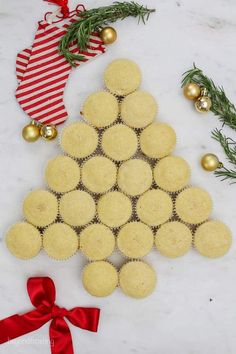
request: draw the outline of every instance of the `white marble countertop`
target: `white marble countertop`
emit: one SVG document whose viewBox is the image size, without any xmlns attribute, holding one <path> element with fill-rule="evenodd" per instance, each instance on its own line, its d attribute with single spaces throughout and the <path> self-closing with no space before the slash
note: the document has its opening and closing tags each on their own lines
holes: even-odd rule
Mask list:
<svg viewBox="0 0 236 354">
<path fill-rule="evenodd" d="M 102 309 L 99 333 L 93 334 L 70 326 L 74 342 L 75 352 L 82 354 L 121 354 L 236 354 L 236 348 L 236 241 L 225 258 L 213 260 L 202 257 L 193 250 L 183 257 L 175 260 L 169 260 L 154 252 L 145 258 L 156 268 L 158 279 L 157 289 L 149 298 L 139 301 L 125 297 L 118 289 L 112 296 L 102 299 L 93 298 L 84 291 L 79 274 L 86 260 L 79 254 L 66 262 L 51 261 L 43 252 L 33 260 L 24 262 L 13 258 L 1 241 L 0 251 L 0 318 L 32 309 L 26 290 L 26 279 L 31 276 L 48 275 L 54 279 L 57 289 L 57 304 L 70 308 L 77 306 L 98 306 Z M 159 103 L 159 120 L 170 123 L 177 132 L 178 140 L 176 152 L 188 160 L 192 169 L 192 184 L 201 186 L 209 191 L 214 201 L 213 217 L 219 218 L 230 226 L 235 237 L 236 223 L 235 212 L 236 188 L 218 180 L 211 174 L 204 172 L 199 165 L 199 159 L 205 152 L 214 152 L 224 161 L 224 156 L 219 145 L 210 138 L 210 131 L 221 124 L 211 113 L 203 116 L 195 112 L 190 102 L 184 99 L 180 87 L 181 74 L 192 66 L 193 61 L 218 83 L 223 86 L 231 99 L 236 103 L 236 63 L 235 59 L 236 9 L 235 0 L 171 0 L 145 1 L 150 6 L 155 6 L 157 10 L 146 26 L 136 24 L 134 18 L 115 24 L 119 37 L 117 43 L 108 48 L 108 52 L 86 65 L 72 72 L 65 94 L 65 101 L 71 121 L 78 119 L 81 102 L 87 94 L 101 88 L 103 70 L 112 59 L 122 57 L 133 59 L 140 65 L 143 73 L 142 88 L 151 92 Z M 31 145 L 21 139 L 21 129 L 27 122 L 27 118 L 13 97 L 16 86 L 15 69 L 16 52 L 31 44 L 37 21 L 41 19 L 45 11 L 55 8 L 40 0 L 0 0 L 0 22 L 2 38 L 0 46 L 0 105 L 1 115 L 0 142 L 1 179 L 0 190 L 0 234 L 3 240 L 6 229 L 22 217 L 21 204 L 23 198 L 29 190 L 43 186 L 44 167 L 48 159 L 59 152 L 56 142 L 48 143 L 41 141 Z M 38 331 L 1 346 L 0 353 L 9 354 L 44 354 L 49 353 L 48 324 Z M 110 4 L 109 0 L 89 0 L 84 3 L 88 8 Z M 71 10 L 77 2 L 70 0 Z M 234 135 L 232 131 L 225 132 Z"/>
</svg>

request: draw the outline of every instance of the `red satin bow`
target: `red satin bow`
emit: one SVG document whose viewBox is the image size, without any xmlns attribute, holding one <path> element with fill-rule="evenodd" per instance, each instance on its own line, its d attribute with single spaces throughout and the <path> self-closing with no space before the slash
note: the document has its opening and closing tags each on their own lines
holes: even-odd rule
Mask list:
<svg viewBox="0 0 236 354">
<path fill-rule="evenodd" d="M 69 15 L 69 13 L 68 0 L 43 0 L 45 1 L 56 4 L 61 7 L 61 13 L 62 13 L 64 18 L 68 17 Z"/>
<path fill-rule="evenodd" d="M 56 292 L 54 282 L 48 277 L 37 277 L 33 278 L 29 278 L 27 284 L 27 288 L 30 299 L 36 309 L 22 315 L 16 314 L 0 321 L 0 344 L 36 330 L 51 320 L 49 331 L 51 348 L 51 354 L 74 354 L 72 339 L 69 327 L 63 317 L 65 317 L 74 325 L 83 329 L 95 332 L 97 331 L 99 319 L 100 310 L 96 308 L 86 308 L 76 307 L 70 310 L 58 307 L 55 303 Z"/>
</svg>

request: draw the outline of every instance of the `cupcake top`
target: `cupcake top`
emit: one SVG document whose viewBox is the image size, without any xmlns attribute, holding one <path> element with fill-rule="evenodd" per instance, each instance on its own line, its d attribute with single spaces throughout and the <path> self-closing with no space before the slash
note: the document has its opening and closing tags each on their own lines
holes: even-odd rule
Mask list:
<svg viewBox="0 0 236 354">
<path fill-rule="evenodd" d="M 56 219 L 58 212 L 58 205 L 57 198 L 51 193 L 45 190 L 38 189 L 29 193 L 24 200 L 23 205 L 23 213 L 26 219 L 35 226 L 42 227 L 48 226 L 50 224 Z"/>
<path fill-rule="evenodd" d="M 49 161 L 46 168 L 45 175 L 46 182 L 50 188 L 54 191 L 58 193 L 64 193 L 75 189 L 78 184 L 80 180 L 80 169 L 78 164 L 72 159 L 70 157 L 61 155 L 54 158 Z"/>
<path fill-rule="evenodd" d="M 8 249 L 15 257 L 25 260 L 35 257 L 39 252 L 42 246 L 42 238 L 39 231 L 32 225 L 26 222 L 19 222 L 12 226 L 7 232 L 5 241 Z"/>
<path fill-rule="evenodd" d="M 117 99 L 111 94 L 109 92 L 101 91 L 102 92 L 97 92 L 90 95 L 85 101 L 83 108 L 83 115 L 86 120 L 93 125 L 98 128 L 109 126 L 111 124 L 117 119 L 119 111 Z"/>
<path fill-rule="evenodd" d="M 138 146 L 138 142 L 137 137 L 134 131 L 130 128 L 122 124 L 116 124 L 105 131 L 102 137 L 102 149 L 106 155 L 114 160 L 119 161 L 127 160 L 134 155 L 136 151 Z"/>
<path fill-rule="evenodd" d="M 206 222 L 198 227 L 195 233 L 194 240 L 194 245 L 197 250 L 204 256 L 211 258 L 215 258 L 220 257 L 227 253 L 230 248 L 232 241 L 231 231 L 229 229 L 225 224 L 220 221 L 216 220 L 212 220 L 207 222 Z"/>
<path fill-rule="evenodd" d="M 157 231 L 155 239 L 155 244 L 159 252 L 164 256 L 171 258 L 175 258 L 183 255 L 188 252 L 191 246 L 192 240 L 192 234 L 190 230 L 187 226 L 182 223 L 177 221 L 169 222 L 162 225 Z"/>
<path fill-rule="evenodd" d="M 140 222 L 133 221 L 127 224 L 122 227 L 117 237 L 117 245 L 119 250 L 126 256 L 130 258 L 141 258 L 148 254 L 151 250 L 153 246 L 154 239 L 152 230 L 146 225 Z"/>
<path fill-rule="evenodd" d="M 140 159 L 133 159 L 123 163 L 119 168 L 118 173 L 118 184 L 121 190 L 125 193 L 132 196 L 140 195 L 150 188 L 152 183 L 152 169 L 148 163 Z"/>
<path fill-rule="evenodd" d="M 210 195 L 204 190 L 200 188 L 196 187 L 191 187 L 184 190 L 177 196 L 175 205 L 176 211 L 178 215 L 184 222 L 192 224 L 197 224 L 202 222 L 206 220 L 209 216 L 212 210 L 212 201 Z"/>
<path fill-rule="evenodd" d="M 98 143 L 98 136 L 94 128 L 85 123 L 79 122 L 75 122 L 65 127 L 62 132 L 61 139 L 61 146 L 64 151 L 73 157 L 80 158 L 84 158 L 88 156 L 94 152 L 97 147 Z"/>
<path fill-rule="evenodd" d="M 104 73 L 104 78 L 105 86 L 113 93 L 120 96 L 124 96 L 136 90 L 140 86 L 141 82 L 141 72 L 139 68 L 136 63 L 130 60 L 124 59 L 117 59 L 110 63 L 107 67 Z"/>
<path fill-rule="evenodd" d="M 78 241 L 78 237 L 75 231 L 71 227 L 66 224 L 62 223 L 54 223 L 45 229 L 43 236 L 43 247 L 46 253 L 52 258 L 59 260 L 66 260 L 77 252 L 79 244 Z"/>
<path fill-rule="evenodd" d="M 105 157 L 101 156 L 96 156 L 91 158 L 85 162 L 82 168 L 82 181 L 85 187 L 94 193 L 102 193 L 106 192 L 116 183 L 117 169 L 116 165 L 112 161 Z"/>
<path fill-rule="evenodd" d="M 111 255 L 114 250 L 115 246 L 115 238 L 111 230 L 107 226 L 100 224 L 93 224 L 86 227 L 80 234 L 80 249 L 83 254 L 89 259 L 93 261 L 97 260 L 101 260 L 105 259 Z"/>
<path fill-rule="evenodd" d="M 91 221 L 94 218 L 96 209 L 94 200 L 87 192 L 80 190 L 74 190 L 76 191 L 69 192 L 63 195 L 60 200 L 59 210 L 62 218 L 65 222 L 72 226 L 80 226 L 85 225 Z"/>
<path fill-rule="evenodd" d="M 167 124 L 163 123 L 153 123 L 144 129 L 140 136 L 140 144 L 142 152 L 147 156 L 151 158 L 161 158 L 166 156 L 170 154 L 174 150 L 176 143 L 176 136 L 175 132 L 172 127 Z"/>
<path fill-rule="evenodd" d="M 115 191 L 114 192 L 110 192 L 104 195 L 99 199 L 97 207 L 98 216 L 102 223 L 110 227 L 118 227 L 124 224 L 128 221 L 131 216 L 132 212 L 132 205 L 130 199 L 125 195 L 119 192 Z"/>
<path fill-rule="evenodd" d="M 153 291 L 156 285 L 156 275 L 154 269 L 148 264 L 144 262 L 140 261 L 132 261 L 125 264 L 121 269 L 119 275 L 119 283 L 122 291 L 127 295 L 134 298 L 139 299 L 144 298 L 150 295 Z"/>
<path fill-rule="evenodd" d="M 188 164 L 185 160 L 180 157 L 174 156 L 167 156 L 159 161 L 156 165 L 154 169 L 154 179 L 157 185 L 161 188 L 167 191 L 171 192 L 175 192 L 180 190 L 184 188 L 188 184 L 190 177 L 190 168 Z"/>
<path fill-rule="evenodd" d="M 90 263 L 85 267 L 83 271 L 82 278 L 83 285 L 87 292 L 92 295 L 98 297 L 104 297 L 110 295 L 114 291 L 118 284 L 118 275 L 117 271 L 115 267 L 109 263 L 105 261 L 98 261 Z"/>
<path fill-rule="evenodd" d="M 141 221 L 151 226 L 156 226 L 160 225 L 164 223 L 172 216 L 173 204 L 171 197 L 165 192 L 160 190 L 153 189 L 146 192 L 139 198 L 137 203 L 136 210 L 137 214 Z"/>
<path fill-rule="evenodd" d="M 125 97 L 121 104 L 121 117 L 124 122 L 129 126 L 133 128 L 143 128 L 153 122 L 157 113 L 157 104 L 154 98 L 150 93 L 143 91 L 137 91 Z"/>
</svg>

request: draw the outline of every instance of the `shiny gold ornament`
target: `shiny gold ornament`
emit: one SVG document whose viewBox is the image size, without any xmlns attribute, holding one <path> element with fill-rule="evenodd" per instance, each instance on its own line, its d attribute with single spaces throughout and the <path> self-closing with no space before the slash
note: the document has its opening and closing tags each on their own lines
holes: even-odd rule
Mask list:
<svg viewBox="0 0 236 354">
<path fill-rule="evenodd" d="M 37 141 L 40 136 L 40 128 L 33 120 L 32 122 L 24 127 L 22 131 L 22 137 L 28 142 L 33 142 Z"/>
<path fill-rule="evenodd" d="M 100 35 L 101 40 L 105 43 L 103 44 L 111 44 L 115 42 L 117 38 L 117 33 L 115 29 L 111 27 L 106 27 L 101 30 Z"/>
<path fill-rule="evenodd" d="M 201 166 L 202 166 L 204 170 L 209 171 L 215 171 L 217 168 L 221 168 L 223 165 L 219 160 L 217 156 L 216 155 L 211 153 L 208 153 L 204 155 L 201 160 Z"/>
<path fill-rule="evenodd" d="M 199 85 L 193 82 L 191 82 L 184 86 L 183 92 L 185 97 L 190 100 L 195 100 L 199 97 L 201 93 L 201 89 Z"/>
<path fill-rule="evenodd" d="M 43 125 L 40 130 L 40 134 L 42 138 L 48 141 L 55 139 L 57 136 L 57 130 L 55 126 L 53 125 Z"/>
<path fill-rule="evenodd" d="M 207 113 L 210 109 L 212 105 L 211 99 L 207 96 L 201 96 L 196 100 L 195 105 L 195 107 L 198 112 L 203 113 Z"/>
</svg>

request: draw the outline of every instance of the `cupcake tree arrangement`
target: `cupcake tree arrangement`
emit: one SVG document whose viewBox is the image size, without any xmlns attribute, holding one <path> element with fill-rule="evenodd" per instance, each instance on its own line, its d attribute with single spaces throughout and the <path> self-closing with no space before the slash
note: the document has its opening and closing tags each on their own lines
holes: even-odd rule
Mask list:
<svg viewBox="0 0 236 354">
<path fill-rule="evenodd" d="M 89 261 L 82 273 L 82 281 L 86 290 L 93 296 L 109 296 L 118 285 L 125 294 L 134 298 L 144 298 L 153 292 L 156 282 L 155 270 L 143 259 L 154 247 L 164 256 L 174 258 L 186 254 L 192 246 L 204 256 L 212 258 L 223 256 L 231 246 L 231 233 L 227 226 L 217 220 L 209 220 L 212 209 L 212 199 L 206 191 L 198 187 L 189 186 L 190 170 L 188 163 L 180 157 L 172 155 L 176 142 L 176 134 L 170 125 L 155 120 L 158 109 L 155 99 L 150 93 L 138 90 L 141 83 L 141 73 L 139 67 L 131 60 L 119 59 L 112 62 L 105 71 L 104 78 L 106 90 L 91 94 L 85 101 L 81 112 L 84 120 L 70 124 L 63 129 L 60 139 L 60 145 L 63 153 L 48 162 L 45 172 L 45 178 L 48 188 L 44 190 L 36 190 L 29 193 L 23 203 L 23 213 L 25 220 L 12 226 L 7 233 L 6 238 L 7 247 L 14 256 L 23 259 L 29 259 L 37 255 L 42 248 L 52 259 L 65 260 L 72 256 L 79 250 Z M 119 271 L 107 260 L 117 247 L 126 261 Z"/>
</svg>

